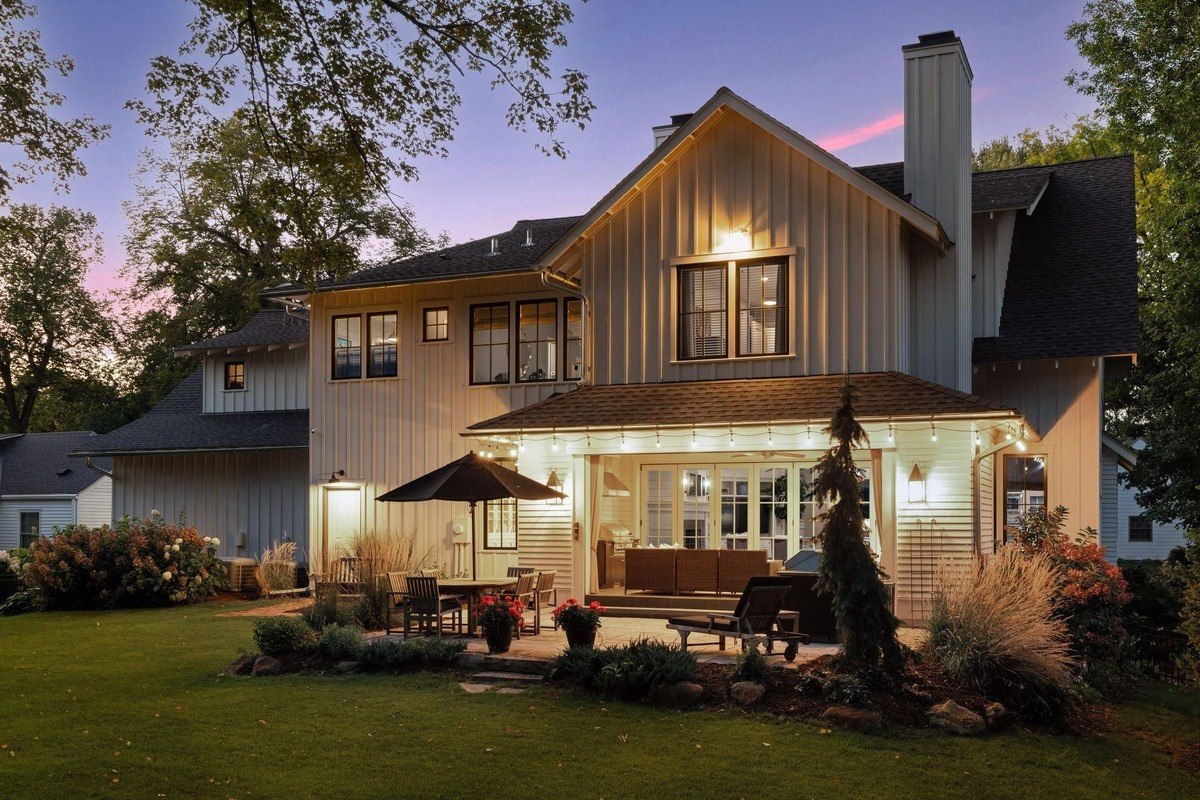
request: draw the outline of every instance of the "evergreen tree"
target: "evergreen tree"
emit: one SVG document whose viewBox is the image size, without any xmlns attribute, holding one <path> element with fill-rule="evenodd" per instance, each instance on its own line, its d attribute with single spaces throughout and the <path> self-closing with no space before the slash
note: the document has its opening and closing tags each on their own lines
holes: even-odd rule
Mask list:
<svg viewBox="0 0 1200 800">
<path fill-rule="evenodd" d="M 896 634 L 899 622 L 889 609 L 887 593 L 881 572 L 862 537 L 865 529 L 859 494 L 861 474 L 855 465 L 853 451 L 863 446 L 867 436 L 854 414 L 855 389 L 848 382 L 841 392 L 841 403 L 825 432 L 835 441 L 815 466 L 815 495 L 819 503 L 830 505 L 823 514 L 822 555 L 817 591 L 833 596 L 832 604 L 842 645 L 838 656 L 839 666 L 844 669 L 861 669 L 881 667 L 893 674 L 903 669 L 904 658 Z"/>
</svg>

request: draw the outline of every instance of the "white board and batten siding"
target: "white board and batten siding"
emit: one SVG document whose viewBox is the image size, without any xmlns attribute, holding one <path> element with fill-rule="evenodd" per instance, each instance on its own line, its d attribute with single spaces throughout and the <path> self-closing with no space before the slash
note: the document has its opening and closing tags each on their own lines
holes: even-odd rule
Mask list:
<svg viewBox="0 0 1200 800">
<path fill-rule="evenodd" d="M 203 409 L 204 413 L 292 410 L 308 408 L 308 354 L 305 345 L 271 350 L 258 350 L 250 353 L 224 356 L 206 356 L 204 363 Z M 245 363 L 245 388 L 241 390 L 224 390 L 225 363 L 234 361 Z"/>
<path fill-rule="evenodd" d="M 277 545 L 286 535 L 304 548 L 308 547 L 307 492 L 307 459 L 303 449 L 245 451 L 205 452 L 114 457 L 113 514 L 117 517 L 125 516 L 148 517 L 155 509 L 168 521 L 195 526 L 200 534 L 221 539 L 221 556 L 258 557 L 266 547 Z M 239 534 L 244 534 L 245 546 L 238 547 Z"/>
<path fill-rule="evenodd" d="M 453 520 L 468 516 L 466 503 L 379 503 L 375 498 L 393 488 L 475 450 L 483 450 L 484 442 L 461 435 L 469 425 L 574 389 L 578 385 L 567 381 L 474 386 L 470 384 L 470 306 L 483 303 L 556 298 L 561 321 L 563 292 L 546 288 L 536 273 L 323 293 L 312 296 L 311 434 L 309 455 L 310 513 L 313 520 L 324 520 L 324 498 L 331 475 L 344 470 L 338 482 L 362 486 L 362 526 L 364 530 L 416 533 L 420 550 L 431 550 L 440 563 L 448 566 L 452 550 Z M 398 313 L 398 376 L 337 380 L 331 378 L 331 319 L 335 316 L 390 311 Z M 570 586 L 570 562 L 539 544 L 543 536 L 561 536 L 562 518 L 570 518 L 570 505 L 552 508 L 534 504 L 520 507 L 521 564 L 560 569 L 559 586 Z M 425 343 L 421 341 L 422 312 L 428 306 L 449 307 L 450 341 Z M 325 547 L 324 530 L 313 529 L 312 548 L 320 553 Z M 535 467 L 528 457 L 520 465 L 522 473 Z M 509 454 L 492 446 L 501 457 Z"/>
</svg>

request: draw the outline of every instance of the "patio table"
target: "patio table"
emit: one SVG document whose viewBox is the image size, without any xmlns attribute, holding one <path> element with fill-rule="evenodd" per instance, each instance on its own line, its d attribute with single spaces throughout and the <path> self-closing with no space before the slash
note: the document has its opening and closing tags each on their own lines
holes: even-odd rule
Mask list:
<svg viewBox="0 0 1200 800">
<path fill-rule="evenodd" d="M 475 614 L 475 609 L 486 593 L 510 590 L 516 587 L 516 578 L 499 577 L 497 578 L 446 578 L 438 581 L 439 590 L 445 593 L 465 596 L 468 600 L 468 634 L 474 636 L 479 634 Z"/>
</svg>

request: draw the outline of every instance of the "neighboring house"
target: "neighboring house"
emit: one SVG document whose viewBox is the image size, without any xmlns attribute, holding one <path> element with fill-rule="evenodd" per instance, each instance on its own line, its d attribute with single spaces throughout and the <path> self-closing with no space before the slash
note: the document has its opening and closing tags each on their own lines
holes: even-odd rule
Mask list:
<svg viewBox="0 0 1200 800">
<path fill-rule="evenodd" d="M 1174 548 L 1186 545 L 1187 527 L 1176 523 L 1162 523 L 1152 520 L 1146 510 L 1138 504 L 1135 489 L 1126 483 L 1128 472 L 1136 465 L 1137 455 L 1144 447 L 1144 441 L 1138 439 L 1131 449 L 1110 436 L 1105 435 L 1102 468 L 1105 474 L 1103 483 L 1105 520 L 1101 527 L 1101 543 L 1106 549 L 1106 556 L 1110 561 L 1151 559 L 1164 560 Z"/>
<path fill-rule="evenodd" d="M 52 535 L 55 529 L 77 524 L 99 526 L 112 522 L 112 483 L 109 473 L 111 462 L 105 458 L 94 459 L 90 463 L 71 458 L 70 454 L 97 437 L 90 431 L 37 433 L 0 437 L 0 550 L 28 546 L 36 537 Z"/>
<path fill-rule="evenodd" d="M 1009 518 L 1040 504 L 1069 506 L 1074 524 L 1102 529 L 1102 386 L 1128 370 L 1138 345 L 1132 160 L 1124 157 L 971 175 L 971 71 L 960 40 L 947 31 L 905 47 L 905 162 L 855 169 L 723 87 L 695 113 L 654 129 L 655 149 L 584 216 L 518 221 L 510 231 L 311 286 L 277 286 L 267 297 L 309 312 L 308 554 L 319 568 L 358 529 L 411 531 L 452 569 L 467 505 L 377 503 L 378 495 L 476 448 L 563 489 L 569 499 L 548 503 L 493 503 L 480 508 L 479 572 L 496 573 L 517 562 L 556 571 L 559 588 L 578 596 L 598 589 L 597 544 L 602 537 L 641 545 L 765 550 L 777 562 L 815 542 L 821 523 L 811 494 L 812 468 L 828 441 L 823 432 L 846 380 L 858 387 L 858 413 L 870 439 L 859 455 L 872 546 L 896 587 L 897 612 L 910 621 L 925 616 L 938 563 L 993 551 Z M 202 342 L 214 370 L 230 353 Z"/>
<path fill-rule="evenodd" d="M 76 455 L 106 456 L 112 458 L 114 515 L 144 516 L 158 510 L 168 521 L 182 521 L 220 539 L 222 555 L 256 557 L 266 548 L 288 538 L 307 548 L 308 538 L 308 323 L 306 316 L 280 309 L 260 312 L 241 330 L 177 350 L 179 356 L 203 355 L 203 363 L 145 416 L 77 449 Z"/>
</svg>

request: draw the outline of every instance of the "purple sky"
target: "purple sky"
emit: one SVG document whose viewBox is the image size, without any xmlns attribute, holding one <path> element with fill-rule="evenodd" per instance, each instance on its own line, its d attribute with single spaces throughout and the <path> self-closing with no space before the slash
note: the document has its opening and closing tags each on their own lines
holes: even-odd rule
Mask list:
<svg viewBox="0 0 1200 800">
<path fill-rule="evenodd" d="M 670 114 L 692 111 L 724 85 L 855 166 L 902 158 L 902 75 L 900 47 L 922 33 L 951 27 L 963 38 L 974 72 L 974 136 L 975 144 L 1029 127 L 1063 123 L 1091 110 L 1091 102 L 1064 85 L 1063 76 L 1082 62 L 1062 33 L 1080 14 L 1084 0 L 1034 0 L 1030 2 L 723 2 L 719 0 L 595 0 L 580 8 L 559 63 L 586 71 L 597 108 L 587 131 L 567 134 L 571 154 L 564 162 L 535 152 L 532 138 L 507 129 L 502 118 L 509 97 L 488 90 L 486 81 L 470 77 L 463 85 L 464 106 L 449 158 L 424 161 L 419 183 L 397 186 L 397 193 L 414 205 L 420 225 L 459 241 L 510 228 L 516 219 L 582 213 L 629 171 L 651 147 L 650 126 L 666 122 Z M 55 85 L 67 93 L 71 113 L 87 113 L 114 126 L 111 139 L 84 152 L 90 175 L 75 182 L 68 197 L 56 197 L 43 187 L 19 190 L 16 199 L 66 203 L 89 210 L 99 218 L 106 254 L 89 281 L 96 290 L 118 287 L 117 272 L 124 259 L 122 201 L 133 197 L 132 172 L 139 149 L 149 143 L 122 104 L 142 92 L 149 58 L 176 51 L 194 9 L 184 0 L 40 0 L 39 21 L 48 53 L 73 55 L 78 66 L 72 77 Z"/>
</svg>

